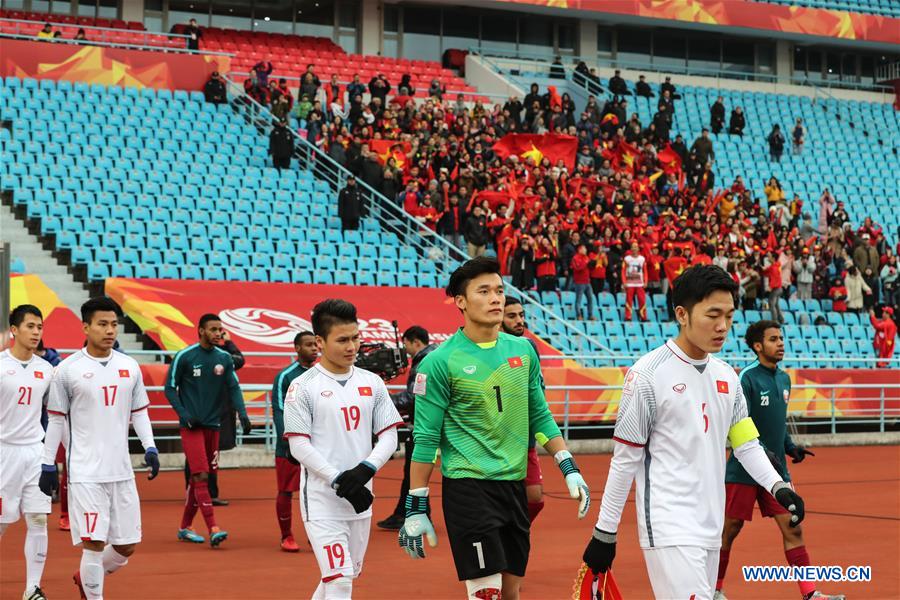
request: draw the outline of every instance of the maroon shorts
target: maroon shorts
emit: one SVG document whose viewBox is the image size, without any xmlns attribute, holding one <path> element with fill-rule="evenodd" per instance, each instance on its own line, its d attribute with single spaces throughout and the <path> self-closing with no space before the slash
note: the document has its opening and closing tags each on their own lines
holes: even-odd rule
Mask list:
<svg viewBox="0 0 900 600">
<path fill-rule="evenodd" d="M 529 486 L 542 485 L 542 475 L 541 468 L 536 447 L 528 449 L 527 464 L 527 471 L 524 485 Z"/>
<path fill-rule="evenodd" d="M 292 463 L 287 458 L 281 457 L 275 457 L 276 476 L 278 488 L 278 492 L 292 492 L 299 491 L 300 475 L 300 466 Z"/>
<path fill-rule="evenodd" d="M 58 448 L 55 460 L 57 463 L 61 463 L 66 464 L 66 455 L 65 448 L 61 443 Z"/>
<path fill-rule="evenodd" d="M 726 483 L 726 500 L 725 515 L 730 518 L 745 521 L 752 521 L 754 503 L 758 503 L 762 517 L 773 517 L 780 514 L 787 514 L 789 511 L 780 505 L 772 495 L 759 485 L 754 485 L 735 483 Z"/>
<path fill-rule="evenodd" d="M 191 474 L 206 473 L 218 470 L 219 430 L 201 428 L 193 429 L 181 428 L 180 433 L 184 452 Z"/>
</svg>

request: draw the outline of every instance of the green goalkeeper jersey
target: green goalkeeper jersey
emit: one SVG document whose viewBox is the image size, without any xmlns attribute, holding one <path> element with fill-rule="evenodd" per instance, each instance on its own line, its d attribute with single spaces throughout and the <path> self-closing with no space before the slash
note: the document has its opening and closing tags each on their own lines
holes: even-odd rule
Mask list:
<svg viewBox="0 0 900 600">
<path fill-rule="evenodd" d="M 413 386 L 415 397 L 414 443 L 413 461 L 433 464 L 440 448 L 442 474 L 449 478 L 471 478 L 491 480 L 523 480 L 526 475 L 529 440 L 535 438 L 542 443 L 561 434 L 546 403 L 538 357 L 528 339 L 501 333 L 495 343 L 477 344 L 469 339 L 461 329 L 421 361 Z"/>
</svg>

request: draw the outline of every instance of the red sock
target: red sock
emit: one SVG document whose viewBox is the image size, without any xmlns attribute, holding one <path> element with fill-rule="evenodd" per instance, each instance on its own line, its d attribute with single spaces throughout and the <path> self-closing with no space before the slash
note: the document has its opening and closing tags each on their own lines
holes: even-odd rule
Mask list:
<svg viewBox="0 0 900 600">
<path fill-rule="evenodd" d="M 537 517 L 544 507 L 544 501 L 538 502 L 528 502 L 529 522 L 533 523 Z"/>
<path fill-rule="evenodd" d="M 67 473 L 66 469 L 62 469 L 60 476 L 60 485 L 59 492 L 61 515 L 68 516 Z"/>
<path fill-rule="evenodd" d="M 211 532 L 216 524 L 212 503 L 212 499 L 209 492 L 208 483 L 205 479 L 193 482 L 194 492 L 194 496 L 207 527 Z"/>
<path fill-rule="evenodd" d="M 194 482 L 191 481 L 186 491 L 186 498 L 182 520 L 180 529 L 190 528 L 192 524 L 195 515 L 198 509 L 198 505 L 194 496 Z"/>
<path fill-rule="evenodd" d="M 792 566 L 810 566 L 811 562 L 805 546 L 801 546 L 785 551 L 785 554 L 788 564 Z M 816 586 L 815 582 L 806 581 L 797 582 L 802 595 L 805 597 L 811 594 L 816 590 Z"/>
<path fill-rule="evenodd" d="M 282 540 L 292 534 L 291 528 L 292 522 L 292 492 L 279 492 L 276 497 L 276 512 L 281 533 Z"/>
<path fill-rule="evenodd" d="M 716 587 L 716 591 L 721 591 L 722 588 L 730 557 L 730 550 L 720 549 L 720 554 Z"/>
</svg>

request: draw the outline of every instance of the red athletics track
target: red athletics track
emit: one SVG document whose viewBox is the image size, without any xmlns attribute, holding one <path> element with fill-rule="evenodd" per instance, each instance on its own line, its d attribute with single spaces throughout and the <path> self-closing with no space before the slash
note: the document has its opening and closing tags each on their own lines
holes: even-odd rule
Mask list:
<svg viewBox="0 0 900 600">
<path fill-rule="evenodd" d="M 292 555 L 279 551 L 273 499 L 274 471 L 270 469 L 223 471 L 220 478 L 223 494 L 233 505 L 216 509 L 219 524 L 232 535 L 219 551 L 174 540 L 181 511 L 182 472 L 165 472 L 153 483 L 138 475 L 142 500 L 144 541 L 128 566 L 106 580 L 105 596 L 110 599 L 168 599 L 309 598 L 317 584 L 318 572 L 310 551 Z M 871 565 L 872 583 L 823 584 L 822 590 L 845 592 L 849 598 L 900 599 L 900 448 L 893 446 L 815 449 L 817 455 L 791 468 L 809 509 L 804 527 L 813 564 Z M 599 509 L 600 493 L 607 474 L 610 455 L 578 456 L 578 461 L 595 497 L 588 518 L 578 522 L 574 500 L 563 499 L 563 479 L 549 457 L 542 457 L 546 489 L 552 494 L 533 531 L 531 560 L 522 595 L 523 599 L 558 600 L 570 598 L 572 582 Z M 396 534 L 373 529 L 363 574 L 354 587 L 356 599 L 415 598 L 425 600 L 464 597 L 464 587 L 456 581 L 438 500 L 434 506 L 439 545 L 425 561 L 410 561 L 396 545 Z M 743 530 L 734 550 L 725 589 L 731 599 L 797 599 L 799 590 L 794 583 L 743 583 L 739 565 L 786 564 L 775 524 L 758 517 Z M 641 552 L 637 546 L 633 499 L 625 509 L 615 568 L 619 585 L 628 600 L 652 597 Z M 56 513 L 51 519 L 49 556 L 43 588 L 51 600 L 77 597 L 70 576 L 79 565 L 80 551 L 71 545 L 69 534 L 56 530 Z M 0 599 L 20 599 L 25 566 L 21 554 L 25 526 L 20 522 L 12 526 L 0 544 Z M 395 503 L 402 464 L 394 459 L 376 479 L 375 517 L 383 518 Z M 433 494 L 440 496 L 440 486 L 432 485 Z M 295 513 L 295 534 L 301 533 Z"/>
</svg>

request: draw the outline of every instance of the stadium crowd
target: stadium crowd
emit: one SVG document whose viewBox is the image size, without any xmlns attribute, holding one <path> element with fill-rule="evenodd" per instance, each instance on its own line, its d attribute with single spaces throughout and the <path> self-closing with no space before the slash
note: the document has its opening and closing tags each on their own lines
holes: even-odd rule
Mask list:
<svg viewBox="0 0 900 600">
<path fill-rule="evenodd" d="M 260 62 L 244 85 L 247 92 L 280 119 L 297 118 L 300 134 L 373 188 L 414 216 L 425 230 L 441 234 L 472 256 L 495 251 L 513 284 L 522 289 L 591 291 L 584 317 L 594 318 L 592 295 L 606 292 L 636 291 L 641 319 L 645 293 L 664 293 L 686 264 L 711 263 L 723 266 L 739 283 L 743 309 L 769 308 L 777 321 L 783 321 L 779 298 L 831 300 L 832 310 L 861 312 L 900 302 L 897 256 L 880 226 L 870 218 L 853 224 L 843 204 L 825 185 L 818 200 L 788 196 L 775 176 L 760 190 L 749 188 L 740 176 L 731 182 L 716 182 L 714 140 L 706 129 L 693 141 L 671 130 L 680 95 L 669 79 L 661 86 L 657 112 L 648 124 L 629 111 L 627 85 L 618 73 L 609 80 L 605 99 L 592 95 L 581 111 L 568 95 L 532 84 L 528 94 L 493 106 L 445 99 L 446 89 L 414 90 L 405 77 L 395 88 L 383 75 L 343 85 L 334 78 L 323 85 L 311 64 L 301 79 L 298 102 L 285 79 L 273 78 L 271 64 Z M 575 164 L 537 152 L 500 157 L 493 146 L 508 133 L 563 134 L 577 138 Z M 726 127 L 723 107 L 717 102 L 710 110 L 710 130 L 743 136 L 747 116 L 736 106 Z M 785 137 L 777 130 L 767 136 L 772 161 L 779 161 Z M 806 131 L 799 119 L 791 133 L 793 152 L 802 152 Z M 646 82 L 639 81 L 633 93 L 654 96 Z M 597 92 L 601 82 L 589 71 L 582 75 Z M 818 219 L 814 221 L 807 204 L 818 201 Z"/>
</svg>

